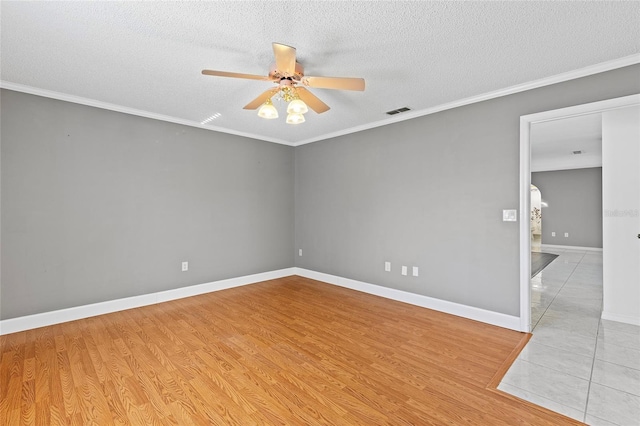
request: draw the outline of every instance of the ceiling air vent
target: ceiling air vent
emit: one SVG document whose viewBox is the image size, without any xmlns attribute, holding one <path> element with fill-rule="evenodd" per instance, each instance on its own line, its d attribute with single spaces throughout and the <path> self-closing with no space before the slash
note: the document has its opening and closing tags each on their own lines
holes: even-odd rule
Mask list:
<svg viewBox="0 0 640 426">
<path fill-rule="evenodd" d="M 402 108 L 397 109 L 386 112 L 386 114 L 390 115 L 394 115 L 400 113 L 408 111 L 410 111 L 410 108 L 406 107 L 402 107 Z"/>
</svg>

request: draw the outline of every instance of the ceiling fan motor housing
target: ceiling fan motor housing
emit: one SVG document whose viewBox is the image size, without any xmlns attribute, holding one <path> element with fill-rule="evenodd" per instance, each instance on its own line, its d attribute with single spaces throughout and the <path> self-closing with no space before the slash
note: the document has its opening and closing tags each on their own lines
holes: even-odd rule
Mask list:
<svg viewBox="0 0 640 426">
<path fill-rule="evenodd" d="M 289 78 L 299 82 L 304 75 L 304 67 L 300 63 L 296 62 L 295 67 L 295 71 L 293 75 L 289 75 L 289 73 L 282 73 L 276 68 L 276 64 L 271 65 L 269 73 L 269 77 L 277 80 L 281 80 Z"/>
</svg>

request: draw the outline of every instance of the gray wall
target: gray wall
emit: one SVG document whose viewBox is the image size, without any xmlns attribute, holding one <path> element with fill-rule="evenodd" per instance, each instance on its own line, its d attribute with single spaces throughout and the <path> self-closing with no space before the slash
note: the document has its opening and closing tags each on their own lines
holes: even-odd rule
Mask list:
<svg viewBox="0 0 640 426">
<path fill-rule="evenodd" d="M 1 319 L 9 318 L 202 283 L 293 266 L 294 150 L 290 147 L 9 91 L 1 90 Z M 189 272 L 181 272 L 180 267 L 183 260 L 189 261 Z"/>
<path fill-rule="evenodd" d="M 602 214 L 602 167 L 580 169 L 540 172 L 532 173 L 531 179 L 533 184 L 540 189 L 543 200 L 548 203 L 548 207 L 542 207 L 542 243 L 546 244 L 602 248 L 603 235 L 602 230 L 603 221 Z M 565 232 L 569 232 L 569 237 L 564 237 Z M 552 231 L 556 233 L 555 237 L 551 236 Z"/>
<path fill-rule="evenodd" d="M 342 137 L 294 148 L 3 90 L 1 94 L 1 285 L 0 319 L 153 292 L 293 266 L 298 266 L 508 314 L 519 315 L 518 224 L 501 222 L 501 209 L 518 207 L 519 115 L 640 93 L 640 66 L 634 66 L 488 101 Z M 402 265 L 420 266 L 420 277 L 400 276 Z M 180 273 L 180 261 L 190 261 L 190 272 Z M 295 249 L 302 248 L 304 256 L 293 258 L 295 217 Z M 393 263 L 392 273 L 382 271 L 385 259 Z"/>
<path fill-rule="evenodd" d="M 303 248 L 303 257 L 296 257 L 296 266 L 512 315 L 519 315 L 519 239 L 518 222 L 502 222 L 502 209 L 519 208 L 519 116 L 528 114 L 633 94 L 640 92 L 640 66 L 636 65 L 458 108 L 321 142 L 296 147 L 296 229 L 296 248 Z M 420 277 L 400 276 L 400 265 L 419 266 Z M 384 261 L 392 261 L 392 273 L 384 272 Z"/>
</svg>

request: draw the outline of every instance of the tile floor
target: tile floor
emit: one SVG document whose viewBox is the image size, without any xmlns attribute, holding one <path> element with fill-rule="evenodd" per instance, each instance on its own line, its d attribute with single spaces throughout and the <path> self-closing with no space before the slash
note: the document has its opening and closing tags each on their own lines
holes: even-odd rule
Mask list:
<svg viewBox="0 0 640 426">
<path fill-rule="evenodd" d="M 592 425 L 614 425 L 627 426 L 640 425 L 640 327 L 601 319 L 602 293 L 602 252 L 543 248 L 543 252 L 559 254 L 557 258 L 532 280 L 532 316 L 533 336 L 502 380 L 499 389 L 524 399 Z"/>
</svg>

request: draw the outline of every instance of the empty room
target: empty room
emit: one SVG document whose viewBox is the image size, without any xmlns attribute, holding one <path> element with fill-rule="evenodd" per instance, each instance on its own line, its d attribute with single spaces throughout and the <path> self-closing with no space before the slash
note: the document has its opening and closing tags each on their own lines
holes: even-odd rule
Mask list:
<svg viewBox="0 0 640 426">
<path fill-rule="evenodd" d="M 640 25 L 640 3 L 633 1 L 565 2 L 349 1 L 53 2 L 0 0 L 0 425 L 310 425 L 560 425 L 640 425 Z"/>
</svg>

